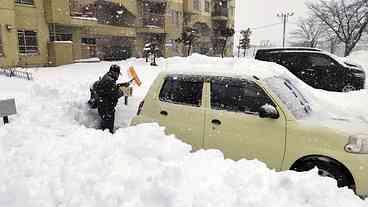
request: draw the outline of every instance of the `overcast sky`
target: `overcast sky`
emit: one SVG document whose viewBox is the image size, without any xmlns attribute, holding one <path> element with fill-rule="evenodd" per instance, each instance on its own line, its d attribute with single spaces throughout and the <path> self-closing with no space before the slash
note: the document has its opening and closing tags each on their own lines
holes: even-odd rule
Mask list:
<svg viewBox="0 0 368 207">
<path fill-rule="evenodd" d="M 272 42 L 276 46 L 282 44 L 282 24 L 263 28 L 258 28 L 263 26 L 282 22 L 280 18 L 277 17 L 277 13 L 284 12 L 295 12 L 294 16 L 290 17 L 287 26 L 288 32 L 292 31 L 295 27 L 295 23 L 299 18 L 307 15 L 308 11 L 305 5 L 306 0 L 236 0 L 236 16 L 235 29 L 238 31 L 242 29 L 250 28 L 254 31 L 251 37 L 252 44 L 258 44 L 264 40 L 268 40 Z"/>
</svg>

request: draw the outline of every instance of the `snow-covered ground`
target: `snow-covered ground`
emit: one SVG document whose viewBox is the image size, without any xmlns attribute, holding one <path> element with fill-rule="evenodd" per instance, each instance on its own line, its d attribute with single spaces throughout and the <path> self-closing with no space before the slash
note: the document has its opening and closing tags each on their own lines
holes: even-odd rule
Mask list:
<svg viewBox="0 0 368 207">
<path fill-rule="evenodd" d="M 39 207 L 124 206 L 159 207 L 234 206 L 293 206 L 334 206 L 368 206 L 368 201 L 361 200 L 346 188 L 337 188 L 334 179 L 318 177 L 316 171 L 301 173 L 291 172 L 276 172 L 269 169 L 261 162 L 244 160 L 236 161 L 224 159 L 222 153 L 216 150 L 203 150 L 191 154 L 191 147 L 172 136 L 165 135 L 163 129 L 156 124 L 148 124 L 132 127 L 127 127 L 131 118 L 135 115 L 139 102 L 143 99 L 151 83 L 161 70 L 179 67 L 190 70 L 190 63 L 203 63 L 214 67 L 217 63 L 232 65 L 233 59 L 222 60 L 194 55 L 189 58 L 158 59 L 159 67 L 151 67 L 141 59 L 133 59 L 117 63 L 126 69 L 133 64 L 144 83 L 140 88 L 136 88 L 126 107 L 121 100 L 117 106 L 116 119 L 116 126 L 120 128 L 114 135 L 94 129 L 98 123 L 97 111 L 88 109 L 86 102 L 89 97 L 89 86 L 109 68 L 111 62 L 89 63 L 82 63 L 53 68 L 42 68 L 33 70 L 35 81 L 28 81 L 0 76 L 0 99 L 12 97 L 16 98 L 18 114 L 10 117 L 10 125 L 0 125 L 0 207 Z M 368 115 L 368 91 L 364 90 L 343 94 L 311 89 L 301 83 L 300 85 L 310 97 L 316 112 L 328 112 L 331 116 L 346 117 L 365 122 Z M 127 80 L 126 76 L 119 81 Z M 368 65 L 367 59 L 362 59 Z"/>
</svg>

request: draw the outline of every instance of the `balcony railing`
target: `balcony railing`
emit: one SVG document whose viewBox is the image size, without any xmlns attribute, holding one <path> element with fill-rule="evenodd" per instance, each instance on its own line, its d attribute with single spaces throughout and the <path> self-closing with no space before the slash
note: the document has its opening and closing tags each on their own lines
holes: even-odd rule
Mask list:
<svg viewBox="0 0 368 207">
<path fill-rule="evenodd" d="M 220 7 L 216 8 L 216 6 L 213 10 L 212 15 L 214 17 L 228 17 L 229 13 L 227 8 Z"/>
<path fill-rule="evenodd" d="M 165 24 L 165 16 L 163 15 L 158 14 L 154 13 L 144 13 L 142 17 L 142 26 L 145 27 L 156 27 L 163 28 Z"/>
<path fill-rule="evenodd" d="M 97 9 L 96 5 L 96 1 L 85 1 L 75 0 L 71 0 L 70 3 L 70 14 L 71 16 L 87 18 L 96 18 Z"/>
<path fill-rule="evenodd" d="M 105 0 L 70 0 L 70 11 L 72 17 L 78 17 L 82 18 L 95 19 L 99 24 L 103 24 L 117 26 L 135 26 L 135 17 L 124 7 L 119 4 L 115 3 Z"/>
</svg>

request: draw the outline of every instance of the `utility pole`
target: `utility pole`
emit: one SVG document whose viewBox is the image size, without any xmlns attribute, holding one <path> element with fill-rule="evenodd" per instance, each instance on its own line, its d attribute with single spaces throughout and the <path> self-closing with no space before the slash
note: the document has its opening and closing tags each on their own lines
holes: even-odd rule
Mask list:
<svg viewBox="0 0 368 207">
<path fill-rule="evenodd" d="M 280 13 L 276 15 L 281 18 L 282 18 L 283 26 L 283 47 L 285 47 L 286 31 L 286 24 L 289 16 L 290 17 L 294 15 L 294 12 L 283 12 L 285 13 Z"/>
</svg>

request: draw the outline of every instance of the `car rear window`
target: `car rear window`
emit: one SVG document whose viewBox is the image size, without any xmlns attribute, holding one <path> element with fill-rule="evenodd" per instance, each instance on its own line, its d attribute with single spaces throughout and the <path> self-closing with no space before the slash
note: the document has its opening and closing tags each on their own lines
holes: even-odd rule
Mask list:
<svg viewBox="0 0 368 207">
<path fill-rule="evenodd" d="M 166 78 L 161 90 L 159 96 L 160 101 L 165 102 L 178 104 L 185 105 L 189 105 L 199 107 L 201 106 L 202 95 L 203 85 L 203 80 L 196 77 L 190 76 L 170 76 Z"/>
</svg>

